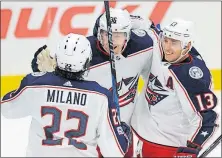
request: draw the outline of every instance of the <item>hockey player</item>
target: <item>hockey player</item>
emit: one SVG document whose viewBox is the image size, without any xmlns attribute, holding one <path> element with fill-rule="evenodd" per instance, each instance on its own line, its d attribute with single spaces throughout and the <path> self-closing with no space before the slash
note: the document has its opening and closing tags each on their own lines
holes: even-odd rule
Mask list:
<svg viewBox="0 0 222 158">
<path fill-rule="evenodd" d="M 85 74 L 88 70 L 92 55 L 92 51 L 89 42 L 85 36 L 74 34 L 68 34 L 60 43 L 56 55 L 56 64 L 55 71 L 51 72 L 37 72 L 30 74 L 23 78 L 20 86 L 17 90 L 5 95 L 1 103 L 1 113 L 7 118 L 19 118 L 31 115 L 32 119 L 29 135 L 29 142 L 27 152 L 27 156 L 43 157 L 98 157 L 96 147 L 99 146 L 101 152 L 104 156 L 123 157 L 128 149 L 129 145 L 129 140 L 127 135 L 130 135 L 130 128 L 124 123 L 118 122 L 116 118 L 116 107 L 112 102 L 112 97 L 110 91 L 102 87 L 96 82 L 83 80 Z"/>
<path fill-rule="evenodd" d="M 119 100 L 120 107 L 121 119 L 128 124 L 130 123 L 130 118 L 131 118 L 137 93 L 137 88 L 139 76 L 142 75 L 145 80 L 148 76 L 149 68 L 151 64 L 152 53 L 153 47 L 153 43 L 152 39 L 144 30 L 140 29 L 134 29 L 140 26 L 132 26 L 131 21 L 135 21 L 137 17 L 133 16 L 130 17 L 129 13 L 125 10 L 118 9 L 114 9 L 110 8 L 111 21 L 112 25 L 114 53 L 115 53 L 115 64 L 116 69 Z M 96 81 L 106 88 L 111 90 L 112 88 L 111 75 L 109 59 L 109 52 L 107 30 L 106 17 L 104 12 L 97 20 L 94 31 L 94 35 L 88 37 L 91 44 L 93 55 L 89 74 L 86 77 L 87 79 Z M 33 71 L 40 71 L 44 70 L 48 71 L 53 70 L 53 60 L 49 56 L 49 50 L 44 46 L 39 49 L 35 54 L 35 57 L 32 62 L 32 67 Z M 126 157 L 133 157 L 133 148 L 130 148 L 129 152 L 127 153 Z"/>
<path fill-rule="evenodd" d="M 157 42 L 155 42 L 153 58 L 150 75 L 136 103 L 135 111 L 132 117 L 131 124 L 133 129 L 139 138 L 140 140 L 138 152 L 139 151 L 141 157 L 196 157 L 206 142 L 212 135 L 217 125 L 215 123 L 217 116 L 216 112 L 213 110 L 217 104 L 217 99 L 211 88 L 211 74 L 200 54 L 193 48 L 193 26 L 192 22 L 186 21 L 179 19 L 175 19 L 165 27 L 158 37 L 156 33 Z"/>
</svg>

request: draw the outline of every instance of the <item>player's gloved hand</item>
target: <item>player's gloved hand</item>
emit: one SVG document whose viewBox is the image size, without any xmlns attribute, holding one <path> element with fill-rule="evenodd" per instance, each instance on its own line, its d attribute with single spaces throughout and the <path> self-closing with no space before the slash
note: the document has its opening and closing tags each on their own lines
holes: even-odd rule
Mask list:
<svg viewBox="0 0 222 158">
<path fill-rule="evenodd" d="M 158 24 L 156 26 L 157 29 L 161 30 L 161 26 L 162 25 Z"/>
<path fill-rule="evenodd" d="M 193 157 L 191 158 L 195 157 L 194 158 L 198 156 L 199 153 L 202 148 L 202 147 L 196 144 L 189 141 L 187 141 L 187 147 L 179 147 L 174 157 Z"/>
<path fill-rule="evenodd" d="M 35 52 L 34 57 L 31 63 L 32 68 L 33 72 L 40 72 L 38 71 L 50 72 L 54 71 L 56 64 L 56 62 L 54 58 L 50 56 L 50 52 L 46 45 L 45 45 L 41 47 Z"/>
<path fill-rule="evenodd" d="M 186 157 L 189 158 L 196 158 L 198 156 L 199 152 L 199 150 L 193 148 L 187 147 L 179 147 L 176 154 L 173 156 L 176 158 Z"/>
<path fill-rule="evenodd" d="M 129 143 L 129 147 L 131 145 L 132 141 L 132 136 L 133 138 L 132 131 L 131 127 L 126 124 L 125 122 L 121 122 L 121 126 L 126 136 L 126 140 L 127 139 Z"/>
<path fill-rule="evenodd" d="M 153 22 L 149 20 L 145 20 L 140 16 L 134 15 L 130 15 L 131 25 L 132 23 L 132 28 L 133 30 L 137 29 L 148 30 L 150 27 L 152 23 Z"/>
</svg>

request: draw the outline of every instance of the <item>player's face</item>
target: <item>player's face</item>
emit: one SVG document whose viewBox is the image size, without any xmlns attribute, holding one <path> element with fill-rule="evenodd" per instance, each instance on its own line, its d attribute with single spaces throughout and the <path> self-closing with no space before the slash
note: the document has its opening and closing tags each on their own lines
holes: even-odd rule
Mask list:
<svg viewBox="0 0 222 158">
<path fill-rule="evenodd" d="M 169 62 L 172 62 L 177 60 L 181 55 L 182 48 L 181 45 L 181 41 L 166 37 L 163 37 L 162 41 L 162 45 L 164 53 L 165 59 L 166 60 Z"/>
<path fill-rule="evenodd" d="M 122 32 L 113 32 L 112 34 L 113 46 L 114 52 L 115 54 L 119 54 L 122 53 L 122 50 L 126 42 L 126 33 Z M 107 31 L 101 30 L 101 43 L 106 52 L 109 52 L 108 34 Z"/>
</svg>

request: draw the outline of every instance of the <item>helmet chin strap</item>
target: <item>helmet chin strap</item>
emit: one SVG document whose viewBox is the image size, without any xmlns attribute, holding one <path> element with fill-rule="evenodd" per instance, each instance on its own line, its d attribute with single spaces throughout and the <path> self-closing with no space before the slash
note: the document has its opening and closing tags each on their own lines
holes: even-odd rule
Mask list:
<svg viewBox="0 0 222 158">
<path fill-rule="evenodd" d="M 127 40 L 126 40 L 122 48 L 121 53 L 124 51 L 127 45 Z"/>
<path fill-rule="evenodd" d="M 188 43 L 184 44 L 181 42 L 181 48 L 183 48 L 180 54 L 180 58 L 179 56 L 175 61 L 168 62 L 174 64 L 181 60 L 183 57 L 187 55 L 191 48 L 192 47 L 189 48 L 185 54 L 183 54 L 186 50 L 187 46 L 188 48 Z M 184 45 L 185 45 L 185 46 L 184 47 Z"/>
<path fill-rule="evenodd" d="M 188 51 L 184 54 L 183 54 L 185 51 L 185 49 L 183 49 L 180 54 L 180 58 L 179 56 L 175 61 L 168 62 L 171 63 L 173 63 L 174 64 L 181 60 L 183 57 L 187 55 L 189 51 L 187 50 Z"/>
</svg>

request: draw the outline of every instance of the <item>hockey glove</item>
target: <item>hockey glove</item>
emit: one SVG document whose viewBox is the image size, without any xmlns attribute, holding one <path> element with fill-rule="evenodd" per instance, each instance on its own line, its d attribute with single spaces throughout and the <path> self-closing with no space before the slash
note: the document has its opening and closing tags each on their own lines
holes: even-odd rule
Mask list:
<svg viewBox="0 0 222 158">
<path fill-rule="evenodd" d="M 187 147 L 179 147 L 177 151 L 177 152 L 174 157 L 179 157 L 177 158 L 181 157 L 194 158 L 195 158 L 197 157 L 201 149 L 201 147 L 195 144 L 192 144 L 194 143 L 188 141 L 187 143 Z"/>
<path fill-rule="evenodd" d="M 197 157 L 199 153 L 199 151 L 197 149 L 185 147 L 179 147 L 176 154 L 173 156 L 176 158 L 186 157 L 187 158 L 197 158 Z"/>
<path fill-rule="evenodd" d="M 137 30 L 141 29 L 144 30 L 148 30 L 150 27 L 152 23 L 153 22 L 149 20 L 145 20 L 140 16 L 130 15 L 130 18 L 132 26 L 132 30 L 136 30 L 139 29 Z"/>
<path fill-rule="evenodd" d="M 131 127 L 126 124 L 125 122 L 121 122 L 121 126 L 126 136 L 125 136 L 129 143 L 129 147 L 131 145 L 132 141 L 132 136 L 133 138 Z"/>
<path fill-rule="evenodd" d="M 35 52 L 34 57 L 31 64 L 33 72 L 40 72 L 38 71 L 50 72 L 54 71 L 56 64 L 56 63 L 55 59 L 50 56 L 50 52 L 46 45 L 42 46 L 44 47 L 41 47 Z"/>
<path fill-rule="evenodd" d="M 156 27 L 157 29 L 161 30 L 161 28 L 160 24 L 157 24 Z"/>
</svg>

